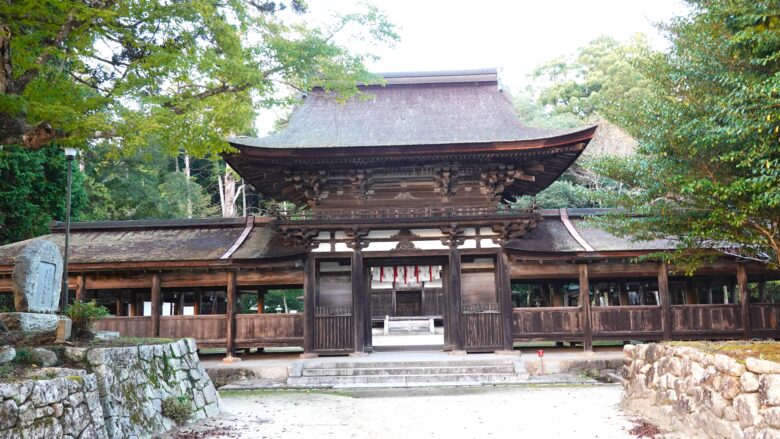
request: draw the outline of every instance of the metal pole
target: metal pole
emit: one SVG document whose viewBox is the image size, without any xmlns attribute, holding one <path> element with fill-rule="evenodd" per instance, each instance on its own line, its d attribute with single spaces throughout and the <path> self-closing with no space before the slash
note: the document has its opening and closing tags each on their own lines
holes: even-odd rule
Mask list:
<svg viewBox="0 0 780 439">
<path fill-rule="evenodd" d="M 65 243 L 63 266 L 62 291 L 62 310 L 64 311 L 67 305 L 69 292 L 68 289 L 68 268 L 69 246 L 69 239 L 71 219 L 71 195 L 72 173 L 72 165 L 74 157 L 73 155 L 66 155 L 68 164 L 67 173 L 67 188 L 66 211 L 66 220 Z"/>
</svg>

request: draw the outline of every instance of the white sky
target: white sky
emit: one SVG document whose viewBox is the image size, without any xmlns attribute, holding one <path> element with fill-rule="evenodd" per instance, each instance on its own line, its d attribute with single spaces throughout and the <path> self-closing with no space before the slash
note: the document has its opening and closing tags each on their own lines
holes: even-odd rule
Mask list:
<svg viewBox="0 0 780 439">
<path fill-rule="evenodd" d="M 373 0 L 370 2 L 386 13 L 390 21 L 397 26 L 401 41 L 393 48 L 373 51 L 382 57 L 368 67 L 374 72 L 384 72 L 429 70 L 445 70 L 494 67 L 502 68 L 501 79 L 511 89 L 517 90 L 528 82 L 528 76 L 535 67 L 546 61 L 569 54 L 601 35 L 609 35 L 623 41 L 638 31 L 647 35 L 656 48 L 665 47 L 665 39 L 653 25 L 684 13 L 685 9 L 680 0 L 486 0 Z M 309 0 L 307 19 L 326 20 L 334 10 L 344 14 L 360 9 L 357 2 L 348 0 Z M 261 117 L 258 124 L 259 131 L 265 131 L 267 117 Z"/>
</svg>

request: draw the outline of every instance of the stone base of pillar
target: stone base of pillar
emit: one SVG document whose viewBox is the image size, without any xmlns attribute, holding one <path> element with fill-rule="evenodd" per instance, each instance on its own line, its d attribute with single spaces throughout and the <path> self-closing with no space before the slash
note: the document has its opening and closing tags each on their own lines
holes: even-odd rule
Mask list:
<svg viewBox="0 0 780 439">
<path fill-rule="evenodd" d="M 229 355 L 224 358 L 223 358 L 222 362 L 225 364 L 232 364 L 237 363 L 242 361 L 241 358 Z"/>
<path fill-rule="evenodd" d="M 458 356 L 467 355 L 467 352 L 464 350 L 453 350 L 449 352 L 449 356 L 450 355 Z"/>
<path fill-rule="evenodd" d="M 499 355 L 518 356 L 522 355 L 520 354 L 522 353 L 518 350 L 498 350 L 493 352 L 495 353 L 493 354 Z"/>
<path fill-rule="evenodd" d="M 318 358 L 319 356 L 318 354 L 314 353 L 303 353 L 298 357 L 301 359 L 309 359 Z"/>
<path fill-rule="evenodd" d="M 369 356 L 369 353 L 363 352 L 353 352 L 348 354 L 349 357 L 365 357 Z"/>
</svg>

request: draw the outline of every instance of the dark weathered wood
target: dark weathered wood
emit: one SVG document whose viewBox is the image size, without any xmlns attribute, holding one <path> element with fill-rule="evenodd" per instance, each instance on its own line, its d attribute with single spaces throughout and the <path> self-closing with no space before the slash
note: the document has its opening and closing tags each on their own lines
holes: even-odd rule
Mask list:
<svg viewBox="0 0 780 439">
<path fill-rule="evenodd" d="M 767 303 L 767 296 L 766 283 L 764 278 L 763 275 L 759 277 L 759 302 L 762 303 Z"/>
<path fill-rule="evenodd" d="M 608 307 L 594 307 L 591 311 L 593 337 L 600 339 L 632 339 L 653 340 L 663 338 L 662 315 L 662 308 L 658 306 L 610 306 Z"/>
<path fill-rule="evenodd" d="M 662 312 L 661 315 L 661 326 L 663 329 L 663 338 L 670 341 L 672 332 L 671 317 L 671 309 L 668 278 L 668 268 L 666 262 L 661 262 L 658 267 L 657 279 L 659 291 L 659 300 Z"/>
<path fill-rule="evenodd" d="M 752 338 L 751 328 L 752 329 L 750 318 L 750 303 L 749 298 L 747 273 L 744 264 L 738 262 L 737 267 L 737 280 L 739 291 L 739 300 L 740 304 L 744 335 L 744 339 L 749 340 Z"/>
<path fill-rule="evenodd" d="M 151 304 L 150 308 L 152 325 L 151 332 L 151 337 L 159 337 L 160 333 L 160 326 L 161 304 L 162 299 L 161 294 L 160 275 L 156 273 L 152 275 L 151 282 L 151 296 L 150 300 Z"/>
<path fill-rule="evenodd" d="M 226 339 L 226 353 L 227 357 L 233 357 L 235 354 L 235 339 L 236 317 L 237 292 L 236 287 L 236 273 L 232 271 L 227 272 L 226 293 L 226 313 L 225 317 Z"/>
<path fill-rule="evenodd" d="M 501 322 L 502 324 L 500 328 L 501 334 L 501 343 L 504 350 L 513 350 L 512 321 L 511 284 L 509 272 L 507 255 L 502 251 L 497 253 L 496 270 L 496 282 Z"/>
<path fill-rule="evenodd" d="M 363 255 L 358 245 L 353 251 L 351 262 L 352 288 L 352 300 L 354 329 L 354 352 L 364 352 L 365 342 L 365 314 L 367 311 L 366 284 L 365 271 L 363 261 Z"/>
<path fill-rule="evenodd" d="M 77 279 L 75 295 L 75 301 L 79 301 L 82 302 L 86 300 L 86 276 L 82 274 L 82 275 L 77 276 Z"/>
<path fill-rule="evenodd" d="M 194 290 L 193 309 L 193 314 L 196 315 L 201 315 L 202 299 L 203 299 L 202 288 L 195 288 Z"/>
<path fill-rule="evenodd" d="M 305 317 L 304 332 L 304 352 L 309 353 L 314 351 L 315 319 L 316 279 L 316 262 L 313 255 L 309 254 L 304 261 L 304 313 Z"/>
<path fill-rule="evenodd" d="M 257 313 L 259 314 L 263 314 L 264 312 L 265 297 L 268 291 L 268 287 L 262 287 L 260 288 L 259 288 L 256 294 L 257 306 Z"/>
<path fill-rule="evenodd" d="M 618 281 L 619 287 L 619 302 L 620 306 L 628 306 L 629 304 L 628 293 L 626 286 L 626 282 L 621 280 L 622 281 Z"/>
<path fill-rule="evenodd" d="M 592 337 L 591 314 L 589 282 L 588 265 L 584 264 L 579 264 L 578 267 L 580 299 L 580 309 L 582 313 L 583 343 L 583 349 L 586 351 L 592 351 Z"/>
<path fill-rule="evenodd" d="M 152 318 L 149 316 L 139 316 L 137 317 L 108 317 L 98 320 L 94 325 L 95 330 L 119 332 L 122 337 L 149 337 L 153 336 L 152 331 Z"/>
<path fill-rule="evenodd" d="M 237 348 L 254 347 L 290 347 L 303 345 L 303 327 L 305 318 L 303 314 L 256 314 L 237 314 L 236 319 L 236 336 L 235 343 Z"/>
<path fill-rule="evenodd" d="M 672 329 L 674 338 L 681 339 L 702 338 L 707 339 L 732 338 L 742 335 L 743 331 L 741 314 L 739 305 L 727 304 L 705 304 L 701 305 L 678 305 L 672 306 Z"/>
<path fill-rule="evenodd" d="M 456 245 L 450 247 L 449 255 L 448 280 L 447 284 L 448 289 L 447 293 L 449 306 L 447 310 L 449 314 L 445 317 L 449 322 L 449 341 L 453 350 L 463 350 L 463 334 L 461 324 L 461 257 Z"/>
<path fill-rule="evenodd" d="M 205 315 L 197 316 L 176 315 L 172 316 L 162 316 L 160 322 L 160 336 L 167 338 L 178 338 L 191 337 L 195 339 L 199 347 L 223 347 L 227 348 L 227 334 L 228 328 L 225 315 Z"/>
<path fill-rule="evenodd" d="M 513 308 L 513 324 L 512 331 L 514 339 L 523 340 L 531 340 L 535 339 L 577 341 L 582 340 L 582 314 L 581 309 L 574 307 L 535 307 L 531 308 Z"/>
</svg>

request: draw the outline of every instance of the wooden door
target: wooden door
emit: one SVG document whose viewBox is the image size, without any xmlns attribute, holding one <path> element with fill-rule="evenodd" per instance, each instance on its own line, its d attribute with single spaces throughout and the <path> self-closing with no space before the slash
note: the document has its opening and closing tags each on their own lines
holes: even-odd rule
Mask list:
<svg viewBox="0 0 780 439">
<path fill-rule="evenodd" d="M 489 352 L 502 349 L 503 343 L 503 321 L 497 298 L 495 272 L 493 268 L 483 261 L 474 264 L 477 268 L 469 269 L 469 264 L 464 261 L 461 277 L 461 327 L 463 339 L 463 348 L 468 352 Z"/>
<path fill-rule="evenodd" d="M 327 262 L 319 266 L 316 293 L 316 304 L 314 312 L 314 333 L 313 348 L 314 352 L 322 354 L 340 354 L 354 351 L 354 328 L 352 304 L 352 280 L 348 262 L 345 269 L 343 264 Z"/>
<path fill-rule="evenodd" d="M 396 291 L 396 315 L 401 317 L 422 316 L 422 295 L 421 291 Z"/>
</svg>

